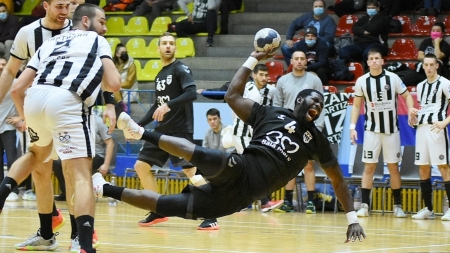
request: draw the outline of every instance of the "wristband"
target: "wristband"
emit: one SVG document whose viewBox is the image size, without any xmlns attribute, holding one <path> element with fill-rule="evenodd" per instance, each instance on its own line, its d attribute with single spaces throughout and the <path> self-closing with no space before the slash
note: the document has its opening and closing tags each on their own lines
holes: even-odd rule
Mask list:
<svg viewBox="0 0 450 253">
<path fill-rule="evenodd" d="M 350 130 L 355 130 L 356 128 L 356 124 L 350 124 L 350 128 L 349 126 Z"/>
<path fill-rule="evenodd" d="M 349 225 L 357 223 L 359 223 L 357 216 L 355 211 L 353 211 L 346 213 L 346 214 L 348 222 Z"/>
<path fill-rule="evenodd" d="M 114 93 L 106 91 L 103 92 L 103 97 L 105 102 L 105 106 L 107 104 L 111 104 L 115 105 Z"/>
<path fill-rule="evenodd" d="M 251 70 L 253 70 L 256 65 L 258 64 L 258 60 L 255 58 L 251 56 L 250 56 L 242 66 L 247 68 Z"/>
</svg>

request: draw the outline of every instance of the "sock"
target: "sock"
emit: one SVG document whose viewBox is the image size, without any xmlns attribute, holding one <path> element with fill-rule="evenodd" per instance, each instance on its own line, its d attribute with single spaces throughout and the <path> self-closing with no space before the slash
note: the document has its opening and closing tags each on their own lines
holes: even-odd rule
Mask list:
<svg viewBox="0 0 450 253">
<path fill-rule="evenodd" d="M 285 190 L 285 201 L 287 201 L 291 204 L 293 204 L 293 190 Z"/>
<path fill-rule="evenodd" d="M 86 251 L 87 252 L 94 252 L 92 246 L 92 238 L 94 229 L 94 217 L 87 215 L 83 215 L 76 218 L 77 227 L 79 232 L 78 234 L 79 238 L 80 248 Z"/>
<path fill-rule="evenodd" d="M 365 188 L 361 188 L 362 198 L 362 203 L 364 203 L 368 205 L 370 204 L 370 195 L 371 189 Z"/>
<path fill-rule="evenodd" d="M 59 216 L 59 213 L 56 207 L 55 202 L 53 202 L 53 210 L 52 215 L 55 216 Z"/>
<path fill-rule="evenodd" d="M 444 181 L 444 185 L 447 196 L 447 200 L 450 202 L 450 181 L 446 181 L 445 183 Z"/>
<path fill-rule="evenodd" d="M 4 179 L 1 183 L 0 188 L 0 210 L 2 210 L 4 206 L 6 199 L 9 195 L 17 186 L 17 182 L 12 178 L 7 176 Z"/>
<path fill-rule="evenodd" d="M 308 199 L 308 203 L 309 201 L 313 202 L 314 198 L 314 195 L 315 191 L 307 191 Z"/>
<path fill-rule="evenodd" d="M 392 189 L 393 192 L 394 202 L 395 205 L 401 205 L 401 188 L 397 189 Z"/>
<path fill-rule="evenodd" d="M 144 131 L 144 132 L 141 139 L 149 142 L 157 146 L 158 146 L 159 139 L 161 138 L 162 134 L 153 132 Z"/>
<path fill-rule="evenodd" d="M 105 184 L 103 187 L 103 195 L 107 197 L 111 197 L 117 200 L 121 201 L 121 197 L 123 192 L 125 188 L 116 186 L 113 186 L 109 184 Z"/>
<path fill-rule="evenodd" d="M 420 180 L 420 184 L 422 193 L 422 198 L 426 207 L 427 207 L 429 211 L 433 211 L 432 198 L 432 184 L 430 179 L 425 179 L 427 180 Z"/>
<path fill-rule="evenodd" d="M 52 213 L 47 214 L 43 214 L 39 213 L 40 225 L 40 231 L 41 237 L 47 240 L 51 239 L 53 237 L 52 224 Z"/>
<path fill-rule="evenodd" d="M 70 214 L 71 230 L 71 239 L 74 239 L 78 234 L 78 232 L 76 220 L 74 216 L 75 215 Z"/>
</svg>

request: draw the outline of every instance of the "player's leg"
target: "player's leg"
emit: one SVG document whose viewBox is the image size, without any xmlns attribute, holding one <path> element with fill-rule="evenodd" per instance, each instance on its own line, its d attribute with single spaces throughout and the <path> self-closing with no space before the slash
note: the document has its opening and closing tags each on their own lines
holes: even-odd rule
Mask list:
<svg viewBox="0 0 450 253">
<path fill-rule="evenodd" d="M 450 169 L 449 165 L 443 165 L 438 167 L 441 173 L 444 183 L 444 185 L 447 197 L 447 200 L 450 199 Z M 441 218 L 441 220 L 445 221 L 449 221 L 450 219 L 450 211 L 447 210 Z"/>
<path fill-rule="evenodd" d="M 313 161 L 308 161 L 308 162 L 304 168 L 304 173 L 306 189 L 307 189 L 308 199 L 306 210 L 307 215 L 308 214 L 312 214 L 316 213 L 315 205 L 314 204 L 315 182 L 315 174 L 314 170 Z"/>
<path fill-rule="evenodd" d="M 357 215 L 359 217 L 365 217 L 369 216 L 370 204 L 370 193 L 372 189 L 373 183 L 373 176 L 375 172 L 378 161 L 379 155 L 381 151 L 382 144 L 381 140 L 381 136 L 379 133 L 375 133 L 371 131 L 364 131 L 364 139 L 365 141 L 363 145 L 362 160 L 364 163 L 364 171 L 362 177 L 361 188 L 362 198 L 362 202 L 360 210 L 358 210 Z M 357 157 L 354 159 L 358 159 Z"/>
</svg>

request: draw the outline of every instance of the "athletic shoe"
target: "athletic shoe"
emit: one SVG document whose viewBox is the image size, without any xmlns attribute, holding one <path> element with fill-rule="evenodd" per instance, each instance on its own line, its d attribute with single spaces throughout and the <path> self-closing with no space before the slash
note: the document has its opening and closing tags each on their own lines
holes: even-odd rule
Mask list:
<svg viewBox="0 0 450 253">
<path fill-rule="evenodd" d="M 159 215 L 155 214 L 157 213 L 150 212 L 150 213 L 147 218 L 144 219 L 138 222 L 138 225 L 142 227 L 152 226 L 153 225 L 163 222 L 167 221 L 170 218 L 166 217 L 163 217 Z"/>
<path fill-rule="evenodd" d="M 63 215 L 62 214 L 60 209 L 57 209 L 58 215 L 59 216 L 52 216 L 52 227 L 53 233 L 54 233 L 60 229 L 65 223 L 65 219 Z"/>
<path fill-rule="evenodd" d="M 306 209 L 306 214 L 315 214 L 316 212 L 315 206 L 313 202 L 312 201 L 308 201 Z"/>
<path fill-rule="evenodd" d="M 103 185 L 107 184 L 111 184 L 109 182 L 105 181 L 101 173 L 97 172 L 92 177 L 94 193 L 95 196 L 99 197 L 99 198 L 103 196 Z"/>
<path fill-rule="evenodd" d="M 6 201 L 12 201 L 10 202 L 14 201 L 18 201 L 19 199 L 19 197 L 17 193 L 13 192 L 11 192 L 6 199 Z"/>
<path fill-rule="evenodd" d="M 122 130 L 123 130 L 124 137 L 127 139 L 133 139 L 137 140 L 141 139 L 142 135 L 144 132 L 144 128 L 139 126 L 138 124 L 134 122 L 128 114 L 124 112 L 122 112 L 119 116 L 118 120 L 117 121 L 117 127 Z"/>
<path fill-rule="evenodd" d="M 277 201 L 268 201 L 265 205 L 261 205 L 261 212 L 266 213 L 264 212 L 268 212 L 281 206 L 284 202 L 283 200 L 279 200 Z"/>
<path fill-rule="evenodd" d="M 290 202 L 285 200 L 282 206 L 278 208 L 277 208 L 273 211 L 277 212 L 281 212 L 285 213 L 288 212 L 292 212 L 294 211 L 294 207 Z"/>
<path fill-rule="evenodd" d="M 435 218 L 434 211 L 429 211 L 427 207 L 426 207 L 422 209 L 416 214 L 411 216 L 412 219 L 422 220 L 427 219 L 433 219 Z"/>
<path fill-rule="evenodd" d="M 217 219 L 205 219 L 197 228 L 197 230 L 219 230 L 220 227 L 217 221 Z"/>
<path fill-rule="evenodd" d="M 81 247 L 80 249 L 79 239 L 78 234 L 75 238 L 71 239 L 71 244 L 69 248 L 70 253 L 76 253 L 80 252 Z M 100 245 L 96 231 L 97 230 L 94 230 L 92 242 L 92 247 L 95 249 L 99 247 Z"/>
<path fill-rule="evenodd" d="M 368 204 L 364 203 L 363 204 L 362 202 L 361 207 L 356 213 L 357 217 L 369 217 L 369 208 Z"/>
<path fill-rule="evenodd" d="M 100 245 L 100 244 L 96 230 L 94 230 L 92 242 L 92 247 L 95 249 L 99 247 Z"/>
<path fill-rule="evenodd" d="M 34 192 L 31 189 L 26 191 L 25 192 L 22 197 L 23 200 L 36 201 L 36 196 Z"/>
<path fill-rule="evenodd" d="M 40 229 L 38 229 L 37 233 L 28 238 L 27 240 L 21 243 L 17 244 L 15 244 L 15 249 L 19 250 L 32 251 L 53 251 L 58 247 L 58 243 L 56 242 L 55 237 L 59 234 L 57 233 L 56 233 L 48 240 L 43 239 L 40 234 Z"/>
<path fill-rule="evenodd" d="M 402 208 L 402 205 L 398 204 L 400 205 L 394 205 L 393 210 L 394 216 L 398 218 L 404 218 L 408 216 L 404 213 L 404 212 Z"/>
<path fill-rule="evenodd" d="M 446 211 L 446 212 L 441 218 L 442 221 L 450 221 L 450 209 Z"/>
</svg>

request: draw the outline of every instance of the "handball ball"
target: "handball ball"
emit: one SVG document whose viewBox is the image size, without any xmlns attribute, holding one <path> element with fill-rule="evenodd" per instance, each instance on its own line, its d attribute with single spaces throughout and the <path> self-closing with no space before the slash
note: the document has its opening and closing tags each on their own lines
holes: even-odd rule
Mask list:
<svg viewBox="0 0 450 253">
<path fill-rule="evenodd" d="M 263 28 L 256 33 L 254 41 L 254 46 L 256 50 L 256 51 L 263 52 L 269 52 L 269 55 L 273 55 L 277 52 L 281 45 L 281 38 L 277 31 L 273 29 L 269 28 Z"/>
</svg>

